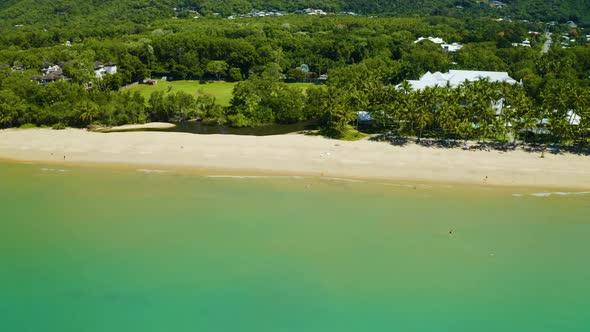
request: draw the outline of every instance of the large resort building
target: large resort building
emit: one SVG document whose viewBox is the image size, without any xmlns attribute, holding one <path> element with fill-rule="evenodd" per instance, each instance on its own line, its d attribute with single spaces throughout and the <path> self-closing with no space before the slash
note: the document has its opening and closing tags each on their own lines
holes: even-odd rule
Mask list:
<svg viewBox="0 0 590 332">
<path fill-rule="evenodd" d="M 458 70 L 451 70 L 446 73 L 437 72 L 433 73 L 427 72 L 418 80 L 408 80 L 408 82 L 411 86 L 413 90 L 421 90 L 427 87 L 436 87 L 434 86 L 444 87 L 449 86 L 454 88 L 467 81 L 471 82 L 486 79 L 491 82 L 505 82 L 511 84 L 519 83 L 509 76 L 507 72 L 480 71 Z"/>
<path fill-rule="evenodd" d="M 418 80 L 407 80 L 413 91 L 417 91 L 422 90 L 428 87 L 447 87 L 455 88 L 467 81 L 472 82 L 482 80 L 487 80 L 490 82 L 505 82 L 509 84 L 515 84 L 519 82 L 509 76 L 507 72 L 480 71 L 460 70 L 450 70 L 449 72 L 445 73 L 438 72 L 432 73 L 428 71 Z M 501 115 L 504 107 L 504 98 L 494 101 L 490 101 L 490 105 L 496 115 L 497 116 Z M 374 121 L 369 112 L 363 111 L 357 113 L 359 121 L 364 122 Z M 403 84 L 399 84 L 395 87 L 400 89 Z"/>
<path fill-rule="evenodd" d="M 451 70 L 446 73 L 437 72 L 433 73 L 427 72 L 418 80 L 409 80 L 408 82 L 411 86 L 413 90 L 421 90 L 430 87 L 448 87 L 455 88 L 467 81 L 468 82 L 472 82 L 482 80 L 487 80 L 490 82 L 504 82 L 510 84 L 514 84 L 518 83 L 515 79 L 511 78 L 507 72 L 481 71 L 459 70 Z M 494 101 L 490 101 L 490 105 L 494 111 L 496 116 L 500 116 L 504 107 L 504 98 Z"/>
</svg>

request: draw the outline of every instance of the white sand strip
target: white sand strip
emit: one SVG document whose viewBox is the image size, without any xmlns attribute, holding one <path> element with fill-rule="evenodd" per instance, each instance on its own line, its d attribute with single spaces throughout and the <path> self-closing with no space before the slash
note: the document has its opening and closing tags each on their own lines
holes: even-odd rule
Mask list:
<svg viewBox="0 0 590 332">
<path fill-rule="evenodd" d="M 92 131 L 105 133 L 116 132 L 136 131 L 147 130 L 159 130 L 170 129 L 176 127 L 176 125 L 171 123 L 161 122 L 149 122 L 151 123 L 139 124 L 131 124 L 119 126 L 111 127 L 99 127 L 92 129 Z"/>
<path fill-rule="evenodd" d="M 56 130 L 46 129 L 30 129 L 26 130 L 0 130 L 0 158 L 22 161 L 83 164 L 114 164 L 143 169 L 165 169 L 176 168 L 228 170 L 241 175 L 248 175 L 248 171 L 265 172 L 276 174 L 311 175 L 329 178 L 378 179 L 533 187 L 574 188 L 590 189 L 590 157 L 570 154 L 556 155 L 545 153 L 544 158 L 540 158 L 538 153 L 528 153 L 520 150 L 503 153 L 495 151 L 464 151 L 460 149 L 440 149 L 424 147 L 412 144 L 402 147 L 380 142 L 363 141 L 347 142 L 297 134 L 261 137 L 228 135 L 200 135 L 185 133 L 155 132 L 96 133 L 77 129 Z"/>
</svg>

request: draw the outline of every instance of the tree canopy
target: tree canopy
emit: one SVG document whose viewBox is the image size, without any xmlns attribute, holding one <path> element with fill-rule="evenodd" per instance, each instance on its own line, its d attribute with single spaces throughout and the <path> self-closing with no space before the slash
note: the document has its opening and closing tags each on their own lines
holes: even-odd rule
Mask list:
<svg viewBox="0 0 590 332">
<path fill-rule="evenodd" d="M 415 1 L 245 1 L 163 1 L 100 1 L 50 0 L 40 6 L 31 0 L 0 2 L 0 127 L 8 127 L 29 124 L 83 126 L 94 124 L 110 125 L 153 120 L 178 121 L 193 119 L 236 126 L 250 126 L 313 120 L 338 132 L 356 121 L 357 112 L 368 112 L 382 125 L 405 135 L 448 137 L 496 137 L 517 134 L 537 120 L 559 140 L 581 140 L 587 134 L 583 127 L 588 121 L 588 87 L 590 83 L 590 51 L 585 31 L 568 20 L 583 24 L 589 1 L 530 1 L 531 11 L 522 11 L 523 1 L 506 1 L 502 8 L 469 1 L 420 1 L 424 6 L 418 10 Z M 164 76 L 170 79 L 237 81 L 231 105 L 223 108 L 212 97 L 178 91 L 158 92 L 147 98 L 121 89 L 126 85 Z M 418 78 L 426 72 L 444 72 L 451 69 L 504 71 L 524 85 L 505 87 L 469 84 L 457 89 L 438 88 L 410 92 L 406 81 Z M 227 19 L 228 15 L 259 9 L 274 9 L 292 11 L 306 7 L 321 8 L 332 14 L 323 16 L 297 15 Z M 496 98 L 505 98 L 511 107 L 502 121 L 490 113 L 489 103 Z M 436 37 L 463 45 L 457 52 L 446 52 L 440 45 L 418 37 Z M 117 74 L 97 76 L 94 72 L 97 63 L 115 63 Z M 545 31 L 553 32 L 553 44 L 548 53 L 541 53 Z M 305 90 L 297 89 L 286 82 L 313 82 L 319 85 Z M 61 74 L 47 77 L 47 69 L 58 66 Z M 576 128 L 567 119 L 573 112 L 580 123 Z M 555 19 L 560 23 L 549 25 L 535 19 Z M 361 17 L 340 13 L 352 10 Z"/>
</svg>

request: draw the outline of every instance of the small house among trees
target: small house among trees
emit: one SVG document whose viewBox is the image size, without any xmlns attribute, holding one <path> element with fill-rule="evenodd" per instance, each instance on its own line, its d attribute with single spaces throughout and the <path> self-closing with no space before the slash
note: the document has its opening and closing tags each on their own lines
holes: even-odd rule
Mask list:
<svg viewBox="0 0 590 332">
<path fill-rule="evenodd" d="M 112 75 L 117 73 L 117 68 L 116 64 L 109 62 L 105 64 L 104 64 L 100 62 L 95 62 L 94 67 L 95 76 L 98 78 L 102 78 L 104 75 L 109 74 L 107 75 Z"/>
<path fill-rule="evenodd" d="M 34 75 L 29 78 L 33 81 L 36 81 L 42 84 L 46 84 L 52 82 L 69 79 L 63 72 L 63 65 L 45 64 L 42 70 L 43 75 Z"/>
</svg>

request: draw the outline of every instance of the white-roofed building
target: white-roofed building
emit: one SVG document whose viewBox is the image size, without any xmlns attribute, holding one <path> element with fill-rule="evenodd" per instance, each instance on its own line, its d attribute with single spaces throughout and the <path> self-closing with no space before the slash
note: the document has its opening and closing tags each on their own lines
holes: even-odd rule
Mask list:
<svg viewBox="0 0 590 332">
<path fill-rule="evenodd" d="M 446 73 L 437 72 L 433 73 L 427 72 L 418 80 L 408 80 L 408 82 L 414 91 L 422 90 L 428 87 L 447 87 L 455 88 L 467 81 L 472 82 L 486 79 L 490 82 L 505 82 L 509 84 L 516 84 L 518 82 L 509 76 L 507 72 L 478 71 L 460 70 L 451 70 Z M 491 101 L 490 104 L 496 116 L 500 116 L 505 105 L 505 100 L 502 98 L 496 101 Z M 401 85 L 400 84 L 395 87 L 400 89 Z"/>
<path fill-rule="evenodd" d="M 428 36 L 430 37 L 426 38 L 424 37 L 420 37 L 413 43 L 418 43 L 424 40 L 428 40 L 436 44 L 443 44 L 444 42 L 445 41 L 441 38 Z"/>
<path fill-rule="evenodd" d="M 568 110 L 567 114 L 568 122 L 572 125 L 580 126 L 580 118 L 581 117 L 572 110 Z"/>
<path fill-rule="evenodd" d="M 428 40 L 436 44 L 441 45 L 442 49 L 447 52 L 453 52 L 453 53 L 459 50 L 464 46 L 460 44 L 455 42 L 451 44 L 445 43 L 445 42 L 442 38 L 434 37 L 430 37 L 430 36 L 427 38 L 423 37 L 419 37 L 418 39 L 414 41 L 414 43 L 418 43 L 424 40 Z"/>
<path fill-rule="evenodd" d="M 444 51 L 453 53 L 458 51 L 459 50 L 464 46 L 457 43 L 448 44 L 444 43 L 441 45 Z"/>
<path fill-rule="evenodd" d="M 101 78 L 105 75 L 112 75 L 117 73 L 117 68 L 116 64 L 112 63 L 108 63 L 104 64 L 100 62 L 95 62 L 95 75 L 97 78 Z"/>
<path fill-rule="evenodd" d="M 412 86 L 413 90 L 421 90 L 427 87 L 433 87 L 437 86 L 442 87 L 448 86 L 452 87 L 456 87 L 466 81 L 470 82 L 485 79 L 489 80 L 491 82 L 505 82 L 511 84 L 517 83 L 517 81 L 510 77 L 507 72 L 478 71 L 460 70 L 451 70 L 446 73 L 437 72 L 433 73 L 427 72 L 418 80 L 409 80 L 408 83 Z"/>
<path fill-rule="evenodd" d="M 518 47 L 517 46 L 527 47 L 531 47 L 531 42 L 527 39 L 529 38 L 525 39 L 522 43 L 512 43 L 512 46 Z"/>
</svg>

